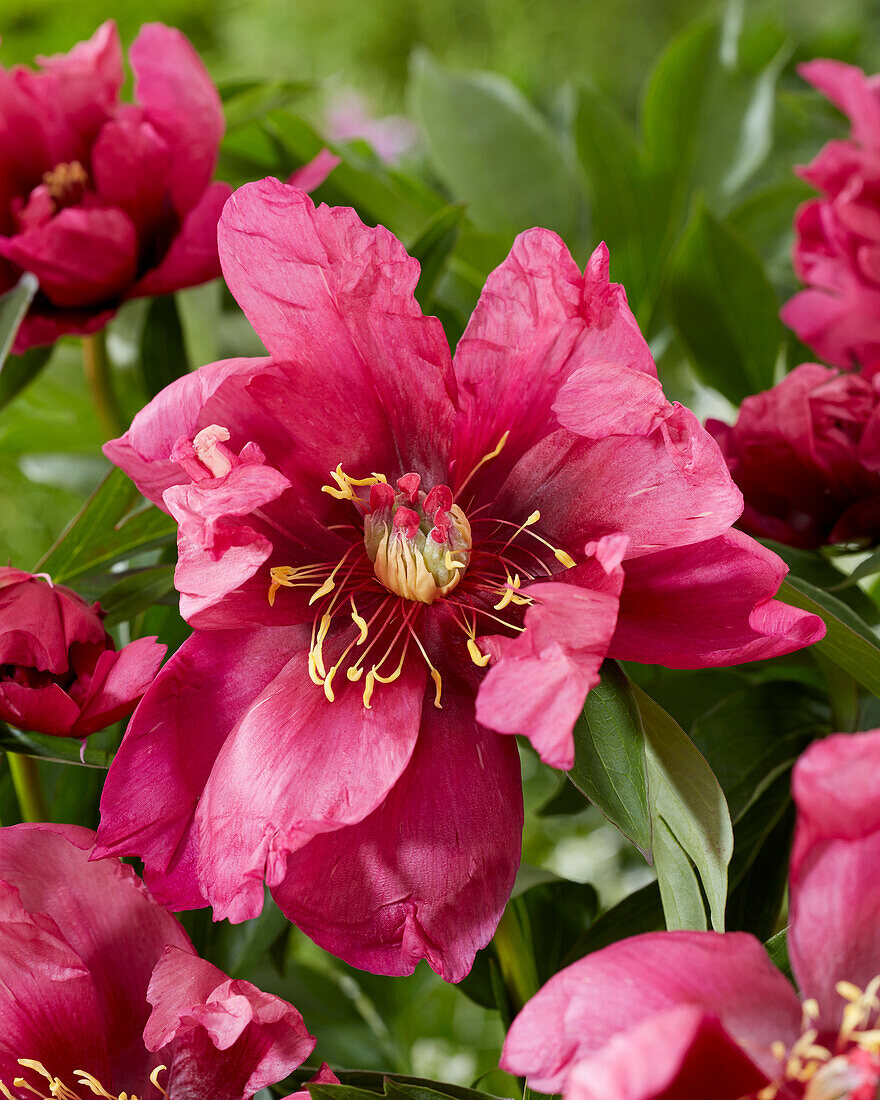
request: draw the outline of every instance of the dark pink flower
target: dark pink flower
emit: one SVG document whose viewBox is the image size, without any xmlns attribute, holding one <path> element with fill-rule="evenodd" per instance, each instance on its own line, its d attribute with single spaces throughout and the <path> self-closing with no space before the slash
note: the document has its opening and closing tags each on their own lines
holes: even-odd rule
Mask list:
<svg viewBox="0 0 880 1100">
<path fill-rule="evenodd" d="M 799 67 L 800 74 L 829 98 L 853 123 L 849 140 L 829 142 L 800 174 L 823 195 L 804 204 L 796 215 L 795 270 L 806 288 L 793 297 L 782 310 L 782 318 L 822 359 L 846 369 L 860 367 L 870 374 L 880 368 L 880 76 L 867 77 L 860 69 L 837 61 L 815 60 Z"/>
<path fill-rule="evenodd" d="M 158 23 L 144 25 L 130 49 L 136 104 L 120 103 L 119 94 L 124 81 L 122 50 L 114 21 L 109 21 L 68 54 L 39 58 L 39 72 L 20 66 L 0 71 L 0 292 L 13 286 L 23 270 L 33 272 L 41 282 L 39 293 L 16 338 L 15 352 L 50 342 L 67 333 L 89 334 L 103 327 L 124 299 L 168 293 L 219 276 L 216 223 L 231 188 L 212 182 L 224 121 L 219 96 L 195 51 L 181 32 Z"/>
<path fill-rule="evenodd" d="M 880 381 L 808 363 L 796 368 L 772 389 L 744 399 L 733 427 L 718 421 L 707 421 L 707 429 L 716 437 L 746 505 L 738 525 L 752 534 L 772 538 L 792 546 L 813 547 L 836 543 L 876 544 L 880 539 Z"/>
<path fill-rule="evenodd" d="M 102 626 L 103 613 L 98 604 L 90 605 L 69 588 L 53 584 L 45 575 L 34 575 L 9 567 L 0 567 L 0 719 L 26 731 L 83 738 L 129 715 L 157 673 L 167 648 L 152 637 L 137 639 L 116 652 L 114 641 Z"/>
<path fill-rule="evenodd" d="M 771 1096 L 783 1100 L 875 1100 L 880 1079 L 877 1038 L 880 1021 L 880 809 L 875 791 L 880 761 L 880 729 L 856 735 L 835 735 L 810 747 L 794 768 L 793 791 L 798 817 L 789 881 L 790 901 L 789 954 L 801 997 L 770 961 L 758 939 L 741 933 L 675 932 L 642 935 L 624 940 L 587 956 L 554 976 L 520 1013 L 507 1036 L 501 1063 L 510 1072 L 528 1076 L 530 1087 L 547 1093 L 563 1092 L 567 1100 L 598 1100 L 612 1096 L 620 1100 L 746 1100 Z"/>
<path fill-rule="evenodd" d="M 100 1092 L 89 1082 L 101 1082 L 102 1096 L 159 1097 L 163 1089 L 169 1100 L 246 1100 L 262 1088 L 285 1077 L 308 1056 L 315 1044 L 294 1006 L 242 980 L 232 980 L 197 955 L 178 921 L 154 901 L 132 869 L 115 860 L 88 862 L 94 835 L 90 830 L 65 825 L 22 825 L 0 829 L 0 955 L 3 965 L 0 987 L 0 1094 L 14 1100 L 33 1100 L 34 1095 L 82 1100 Z"/>
<path fill-rule="evenodd" d="M 217 915 L 241 921 L 259 913 L 266 881 L 287 916 L 324 947 L 360 967 L 409 974 L 422 957 L 448 980 L 459 980 L 491 936 L 510 892 L 519 858 L 522 810 L 517 749 L 512 734 L 524 733 L 553 767 L 572 765 L 574 724 L 605 655 L 690 667 L 730 664 L 792 651 L 822 636 L 822 622 L 773 600 L 786 566 L 732 527 L 742 503 L 715 443 L 686 409 L 668 403 L 622 290 L 608 281 L 608 252 L 600 246 L 582 275 L 557 235 L 540 229 L 523 234 L 488 282 L 453 362 L 439 320 L 423 316 L 413 297 L 419 266 L 384 228 L 366 228 L 349 209 L 315 208 L 303 192 L 269 179 L 237 191 L 221 220 L 220 247 L 226 279 L 269 350 L 269 358 L 213 363 L 173 384 L 153 401 L 106 453 L 180 521 L 177 589 L 194 634 L 170 661 L 138 709 L 104 787 L 100 853 L 139 852 L 158 898 L 175 908 L 211 904 Z"/>
</svg>

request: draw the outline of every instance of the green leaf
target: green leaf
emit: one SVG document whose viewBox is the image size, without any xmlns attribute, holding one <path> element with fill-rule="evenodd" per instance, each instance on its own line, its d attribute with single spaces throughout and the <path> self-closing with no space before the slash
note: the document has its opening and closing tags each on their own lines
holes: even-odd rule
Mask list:
<svg viewBox="0 0 880 1100">
<path fill-rule="evenodd" d="M 793 975 L 787 947 L 787 940 L 788 928 L 785 928 L 769 938 L 764 945 L 772 963 L 788 978 L 793 981 Z"/>
<path fill-rule="evenodd" d="M 114 574 L 110 575 L 112 583 L 102 589 L 96 596 L 106 614 L 105 625 L 110 626 L 130 619 L 135 615 L 159 602 L 174 591 L 174 564 L 164 564 L 131 571 L 119 579 L 114 579 Z"/>
<path fill-rule="evenodd" d="M 184 335 L 175 294 L 155 297 L 149 304 L 141 337 L 140 360 L 141 371 L 146 389 L 152 398 L 169 384 L 189 371 Z"/>
<path fill-rule="evenodd" d="M 826 636 L 814 646 L 823 655 L 846 671 L 873 694 L 880 697 L 880 641 L 868 625 L 853 611 L 836 597 L 816 587 L 799 577 L 789 574 L 779 590 L 778 597 L 791 605 L 821 616 L 826 625 Z"/>
<path fill-rule="evenodd" d="M 672 264 L 670 279 L 670 304 L 673 322 L 701 379 L 736 403 L 750 394 L 772 386 L 779 347 L 783 336 L 775 293 L 766 276 L 759 256 L 748 242 L 730 226 L 715 219 L 704 205 L 700 205 L 682 238 Z"/>
<path fill-rule="evenodd" d="M 425 49 L 413 53 L 408 93 L 412 112 L 423 128 L 430 162 L 452 194 L 466 200 L 475 223 L 482 229 L 511 235 L 538 224 L 558 230 L 571 244 L 576 233 L 580 198 L 577 180 L 559 140 L 547 122 L 510 82 L 492 73 L 454 74 L 440 65 Z"/>
<path fill-rule="evenodd" d="M 411 1077 L 353 1070 L 336 1072 L 342 1083 L 338 1085 L 304 1083 L 314 1100 L 374 1100 L 376 1095 L 384 1096 L 391 1100 L 436 1100 L 450 1097 L 454 1100 L 499 1100 L 489 1094 L 461 1086 Z M 293 1080 L 299 1080 L 309 1074 L 313 1074 L 315 1070 L 299 1070 Z"/>
<path fill-rule="evenodd" d="M 578 939 L 563 961 L 563 967 L 586 955 L 627 937 L 664 929 L 664 913 L 658 883 L 654 880 L 630 894 L 599 916 L 586 933 Z"/>
<path fill-rule="evenodd" d="M 132 506 L 140 497 L 135 487 L 120 469 L 114 468 L 99 485 L 53 546 L 37 565 L 36 570 L 48 573 L 54 581 L 66 583 L 75 578 L 100 569 L 120 559 L 154 546 L 171 542 L 175 536 L 176 524 L 170 516 L 153 507 L 129 514 Z"/>
<path fill-rule="evenodd" d="M 110 767 L 114 753 L 91 747 L 88 740 L 84 743 L 74 738 L 24 732 L 0 723 L 0 750 L 17 753 L 66 764 L 73 764 L 106 769 Z"/>
<path fill-rule="evenodd" d="M 710 765 L 726 795 L 732 820 L 736 822 L 779 774 L 789 769 L 794 761 L 813 739 L 830 732 L 830 713 L 825 697 L 800 683 L 774 681 L 745 688 L 725 698 L 697 719 L 691 730 L 691 737 Z"/>
<path fill-rule="evenodd" d="M 41 373 L 50 360 L 53 350 L 51 346 L 30 349 L 22 355 L 9 355 L 0 368 L 0 409 L 7 405 L 14 397 Z"/>
<path fill-rule="evenodd" d="M 644 736 L 638 707 L 629 681 L 615 662 L 607 661 L 602 665 L 602 680 L 587 696 L 583 712 L 574 728 L 575 762 L 568 775 L 574 785 L 648 857 L 652 846 Z"/>
<path fill-rule="evenodd" d="M 46 366 L 53 348 L 34 348 L 20 356 L 11 356 L 10 352 L 19 328 L 38 289 L 38 281 L 32 274 L 27 273 L 22 276 L 17 285 L 0 297 L 0 410 L 6 405 Z"/>
<path fill-rule="evenodd" d="M 723 931 L 727 888 L 727 870 L 733 848 L 733 831 L 723 791 L 705 759 L 673 719 L 637 687 L 632 687 L 644 727 L 649 794 L 654 840 L 655 863 L 668 927 L 705 927 L 705 913 L 699 921 L 694 886 L 696 876 L 709 904 L 712 926 L 717 931 Z"/>
<path fill-rule="evenodd" d="M 432 216 L 408 249 L 409 254 L 420 262 L 421 272 L 415 292 L 415 298 L 426 313 L 429 309 L 435 287 L 454 248 L 459 234 L 459 227 L 466 208 L 464 203 L 457 203 L 444 207 Z"/>
</svg>

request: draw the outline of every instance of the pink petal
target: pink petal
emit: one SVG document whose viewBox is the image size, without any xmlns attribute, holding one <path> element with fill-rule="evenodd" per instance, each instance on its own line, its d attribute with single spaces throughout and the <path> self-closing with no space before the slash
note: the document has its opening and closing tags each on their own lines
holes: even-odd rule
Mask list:
<svg viewBox="0 0 880 1100">
<path fill-rule="evenodd" d="M 768 1083 L 768 1079 L 729 1036 L 716 1018 L 691 1005 L 681 1005 L 643 1021 L 632 1029 L 614 1036 L 604 1048 L 592 1057 L 577 1063 L 570 1074 L 565 1092 L 565 1100 L 677 1100 L 738 1100 L 751 1095 Z"/>
<path fill-rule="evenodd" d="M 19 355 L 33 347 L 51 345 L 64 335 L 89 335 L 101 330 L 113 317 L 116 311 L 115 307 L 98 311 L 86 310 L 41 311 L 39 305 L 28 313 L 17 332 L 13 346 L 13 353 Z"/>
<path fill-rule="evenodd" d="M 144 120 L 136 109 L 122 109 L 116 117 L 104 125 L 91 151 L 91 173 L 96 190 L 104 205 L 122 208 L 130 217 L 140 233 L 147 236 L 157 231 L 167 196 L 167 182 L 170 160 L 169 148 L 150 123 Z"/>
<path fill-rule="evenodd" d="M 558 392 L 552 407 L 561 425 L 578 435 L 591 439 L 601 439 L 611 435 L 645 435 L 656 429 L 673 409 L 663 394 L 659 379 L 648 373 L 614 363 L 595 360 L 573 372 Z"/>
<path fill-rule="evenodd" d="M 129 59 L 135 75 L 135 97 L 145 116 L 170 148 L 171 199 L 177 213 L 182 215 L 194 207 L 213 176 L 219 146 L 225 127 L 222 107 L 218 93 L 198 55 L 182 32 L 159 23 L 143 25 L 129 52 Z"/>
<path fill-rule="evenodd" d="M 824 59 L 817 59 L 798 65 L 798 72 L 801 76 L 830 99 L 851 120 L 853 137 L 860 143 L 875 147 L 880 145 L 880 101 L 875 88 L 860 68 L 837 61 Z"/>
<path fill-rule="evenodd" d="M 86 966 L 51 919 L 28 911 L 14 885 L 0 879 L 0 956 L 3 960 L 3 979 L 0 983 L 0 1017 L 3 1021 L 3 1032 L 0 1038 L 0 1080 L 10 1083 L 23 1072 L 16 1059 L 27 1055 L 53 1066 L 53 1072 L 72 1080 L 73 1070 L 87 1064 L 106 1079 L 109 1075 L 104 1019 L 96 989 Z M 6 828 L 0 835 L 0 860 L 6 834 L 13 833 L 14 828 Z"/>
<path fill-rule="evenodd" d="M 170 460 L 171 450 L 182 435 L 192 439 L 199 429 L 217 421 L 204 408 L 227 381 L 236 398 L 240 396 L 248 379 L 261 368 L 269 364 L 269 359 L 226 359 L 207 365 L 174 381 L 136 415 L 129 429 L 123 436 L 104 445 L 104 452 L 109 460 L 122 468 L 146 497 L 162 507 L 162 493 L 171 485 L 189 483 L 191 479 L 177 463 Z"/>
<path fill-rule="evenodd" d="M 144 994 L 152 970 L 164 946 L 170 944 L 191 953 L 190 941 L 176 919 L 155 903 L 132 868 L 117 861 L 89 862 L 89 852 L 95 836 L 90 830 L 64 825 L 21 825 L 0 830 L 0 878 L 15 885 L 28 912 L 48 914 L 91 974 L 103 1023 L 92 1031 L 106 1038 L 113 1079 L 120 1091 L 138 1089 L 156 1063 L 144 1050 L 140 1037 L 148 1015 Z M 60 1017 L 68 1022 L 77 1017 L 69 1005 Z M 96 1074 L 103 1067 L 85 1067 Z M 75 1068 L 84 1068 L 81 1060 Z"/>
<path fill-rule="evenodd" d="M 573 726 L 582 711 L 587 692 L 599 682 L 599 669 L 614 631 L 623 573 L 619 568 L 607 579 L 602 571 L 590 563 L 569 572 L 589 576 L 571 578 L 569 583 L 543 582 L 528 586 L 526 594 L 537 602 L 525 612 L 525 632 L 513 639 L 495 639 L 499 656 L 480 685 L 476 702 L 476 717 L 479 722 L 501 733 L 526 735 L 545 763 L 566 770 L 574 766 Z M 601 591 L 587 586 L 604 582 Z"/>
<path fill-rule="evenodd" d="M 130 289 L 125 297 L 149 297 L 169 293 L 185 287 L 198 285 L 220 276 L 220 265 L 217 247 L 217 226 L 223 208 L 231 192 L 229 185 L 218 181 L 209 185 L 184 217 L 180 228 L 158 266 L 146 272 Z"/>
<path fill-rule="evenodd" d="M 731 529 L 724 535 L 683 548 L 674 548 L 627 561 L 616 630 L 608 651 L 614 658 L 677 668 L 722 667 L 782 655 L 810 645 L 824 637 L 825 629 L 822 619 L 772 599 L 788 570 L 780 558 L 742 533 Z"/>
<path fill-rule="evenodd" d="M 216 917 L 238 921 L 258 915 L 263 903 L 263 879 L 273 886 L 283 879 L 288 856 L 317 834 L 359 822 L 379 806 L 406 767 L 417 739 L 426 674 L 423 663 L 409 663 L 389 690 L 375 690 L 371 710 L 363 706 L 363 685 L 338 677 L 334 680 L 335 702 L 329 702 L 307 672 L 308 631 L 302 627 L 300 649 L 251 704 L 219 752 L 196 814 L 203 860 L 201 867 L 202 891 L 214 907 Z M 334 658 L 325 646 L 324 661 L 329 670 Z"/>
<path fill-rule="evenodd" d="M 308 193 L 312 192 L 324 182 L 329 175 L 341 162 L 342 158 L 332 152 L 328 148 L 324 148 L 309 162 L 293 172 L 287 179 L 285 183 L 299 188 Z"/>
<path fill-rule="evenodd" d="M 367 228 L 349 208 L 316 208 L 303 192 L 271 178 L 241 187 L 228 202 L 219 226 L 220 257 L 226 281 L 271 355 L 305 370 L 307 376 L 322 374 L 332 410 L 356 409 L 361 436 L 383 451 L 403 454 L 408 468 L 386 472 L 386 476 L 402 475 L 413 469 L 442 481 L 451 431 L 455 385 L 447 343 L 439 320 L 423 317 L 412 295 L 419 275 L 418 263 L 407 256 L 401 244 L 383 227 Z M 340 448 L 332 465 L 352 459 Z M 298 408 L 308 407 L 300 394 Z M 328 361 L 327 348 L 333 348 L 332 361 Z"/>
<path fill-rule="evenodd" d="M 340 1084 L 339 1078 L 335 1075 L 326 1062 L 322 1062 L 317 1073 L 310 1078 L 306 1084 L 313 1083 L 336 1084 Z M 304 1088 L 287 1096 L 282 1100 L 311 1100 L 311 1095 L 307 1088 Z"/>
<path fill-rule="evenodd" d="M 95 304 L 101 305 L 121 295 L 134 276 L 137 256 L 137 242 L 134 224 L 122 210 L 79 207 L 64 208 L 45 226 L 29 229 L 14 237 L 0 238 L 0 254 L 20 268 L 33 272 L 40 281 L 40 289 L 55 307 L 74 308 Z"/>
<path fill-rule="evenodd" d="M 0 681 L 0 718 L 18 728 L 27 731 L 67 737 L 71 734 L 80 714 L 79 706 L 58 683 L 52 683 L 40 688 L 35 688 L 10 680 Z"/>
<path fill-rule="evenodd" d="M 522 816 L 518 755 L 513 740 L 491 734 L 474 723 L 472 705 L 466 688 L 444 681 L 441 711 L 426 700 L 418 741 L 410 764 L 377 811 L 358 825 L 316 837 L 288 859 L 286 878 L 272 890 L 284 913 L 321 946 L 355 966 L 388 975 L 411 974 L 422 957 L 446 981 L 458 982 L 469 972 L 476 952 L 490 941 L 511 890 L 519 860 Z"/>
<path fill-rule="evenodd" d="M 118 854 L 142 855 L 146 865 L 145 878 L 156 897 L 171 908 L 194 908 L 207 904 L 198 889 L 195 871 L 200 852 L 193 831 L 194 811 L 225 739 L 255 699 L 303 643 L 299 633 L 282 628 L 273 630 L 199 633 L 192 635 L 164 666 L 134 714 L 103 788 L 96 858 Z"/>
<path fill-rule="evenodd" d="M 106 650 L 99 659 L 80 714 L 72 732 L 78 736 L 85 736 L 108 726 L 129 714 L 156 676 L 168 647 L 158 643 L 155 637 L 144 637 L 131 642 L 117 652 Z"/>
<path fill-rule="evenodd" d="M 590 954 L 554 976 L 529 1002 L 514 1021 L 504 1046 L 500 1067 L 518 1075 L 528 1075 L 530 1087 L 547 1092 L 562 1091 L 575 1064 L 604 1048 L 614 1037 L 679 1005 L 691 1005 L 719 1018 L 722 1027 L 762 1070 L 773 1076 L 778 1065 L 769 1048 L 777 1039 L 789 1046 L 800 1034 L 801 1007 L 792 987 L 770 961 L 757 939 L 743 933 L 665 932 L 634 936 Z"/>
<path fill-rule="evenodd" d="M 791 919 L 789 946 L 793 967 L 805 997 L 814 997 L 820 1002 L 822 1026 L 837 1027 L 843 1004 L 834 987 L 841 979 L 863 987 L 880 971 L 880 891 L 877 887 L 876 869 L 880 858 L 880 816 L 874 780 L 880 761 L 880 730 L 854 734 L 838 734 L 811 745 L 795 766 L 792 787 L 799 814 L 790 869 Z"/>
<path fill-rule="evenodd" d="M 106 634 L 99 613 L 68 587 L 48 583 L 45 578 L 8 567 L 0 569 L 0 664 L 25 665 L 60 675 L 69 671 L 69 649 L 75 643 L 102 646 L 106 641 Z"/>
<path fill-rule="evenodd" d="M 156 966 L 146 996 L 154 1008 L 144 1031 L 146 1048 L 156 1052 L 173 1042 L 173 1056 L 166 1084 L 170 1095 L 185 1096 L 190 1100 L 241 1100 L 285 1077 L 306 1059 L 315 1046 L 315 1039 L 309 1034 L 299 1012 L 285 1000 L 263 992 L 248 981 L 228 979 L 224 973 L 205 960 L 169 946 Z"/>
</svg>

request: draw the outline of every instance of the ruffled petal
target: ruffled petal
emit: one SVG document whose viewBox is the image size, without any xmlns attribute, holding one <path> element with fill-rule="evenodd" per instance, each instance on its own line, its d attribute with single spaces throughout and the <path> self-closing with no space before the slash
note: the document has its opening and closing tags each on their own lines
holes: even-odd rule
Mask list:
<svg viewBox="0 0 880 1100">
<path fill-rule="evenodd" d="M 378 807 L 405 769 L 417 740 L 426 676 L 424 665 L 408 661 L 395 683 L 374 693 L 370 710 L 363 703 L 363 685 L 338 678 L 334 684 L 335 701 L 330 702 L 309 675 L 305 629 L 300 650 L 253 701 L 219 753 L 196 814 L 202 852 L 201 889 L 214 907 L 216 917 L 238 921 L 256 916 L 262 907 L 264 877 L 271 887 L 283 879 L 287 857 L 317 834 L 356 824 Z M 329 668 L 334 659 L 324 647 L 324 663 Z"/>
<path fill-rule="evenodd" d="M 423 316 L 413 296 L 420 268 L 387 229 L 366 227 L 350 208 L 315 208 L 305 193 L 271 178 L 241 187 L 227 203 L 219 227 L 220 256 L 226 281 L 272 356 L 304 370 L 307 384 L 310 375 L 323 376 L 328 410 L 347 413 L 336 420 L 356 422 L 363 441 L 391 468 L 382 471 L 391 478 L 414 470 L 442 481 L 451 437 L 455 383 L 445 335 L 438 319 Z M 341 460 L 346 468 L 357 459 L 338 447 L 329 471 Z M 298 408 L 307 413 L 307 396 L 298 393 Z"/>
<path fill-rule="evenodd" d="M 464 687 L 445 683 L 441 711 L 426 701 L 418 742 L 409 765 L 380 808 L 358 825 L 316 837 L 288 859 L 287 875 L 272 891 L 283 912 L 319 945 L 353 965 L 378 973 L 393 975 L 411 974 L 422 957 L 446 981 L 458 982 L 469 972 L 476 952 L 490 941 L 511 891 L 519 861 L 522 825 L 522 798 L 516 742 L 486 731 L 474 723 L 472 705 Z"/>
<path fill-rule="evenodd" d="M 627 561 L 617 626 L 608 651 L 611 657 L 674 668 L 720 667 L 775 657 L 808 646 L 824 637 L 826 627 L 819 617 L 772 599 L 788 570 L 779 557 L 739 531 L 731 530 L 725 534 L 684 548 L 674 548 Z"/>
<path fill-rule="evenodd" d="M 171 947 L 165 950 L 154 971 L 146 996 L 153 1009 L 144 1031 L 144 1042 L 148 1050 L 159 1051 L 173 1043 L 166 1087 L 170 1095 L 195 1100 L 242 1100 L 287 1076 L 307 1058 L 315 1046 L 315 1039 L 308 1033 L 300 1013 L 287 1002 L 243 980 L 232 980 L 206 960 Z"/>
<path fill-rule="evenodd" d="M 86 736 L 128 715 L 157 675 L 167 648 L 154 637 L 143 637 L 130 642 L 119 651 L 105 651 L 98 659 L 87 694 L 81 705 L 82 709 L 72 731 L 76 736 Z"/>
<path fill-rule="evenodd" d="M 575 1064 L 605 1047 L 614 1037 L 679 1005 L 691 1005 L 718 1017 L 723 1028 L 760 1068 L 772 1076 L 778 1065 L 769 1048 L 777 1039 L 789 1047 L 800 1034 L 801 1007 L 793 988 L 770 961 L 760 943 L 750 935 L 738 933 L 665 932 L 633 936 L 589 955 L 554 976 L 521 1011 L 508 1033 L 500 1065 L 509 1072 L 528 1076 L 530 1087 L 549 1093 L 562 1091 Z"/>
</svg>

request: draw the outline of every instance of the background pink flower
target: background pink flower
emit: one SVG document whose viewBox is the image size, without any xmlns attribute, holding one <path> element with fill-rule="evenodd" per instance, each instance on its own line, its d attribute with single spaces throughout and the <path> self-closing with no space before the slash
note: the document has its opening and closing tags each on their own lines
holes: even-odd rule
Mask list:
<svg viewBox="0 0 880 1100">
<path fill-rule="evenodd" d="M 166 647 L 151 637 L 137 639 L 116 652 L 114 641 L 102 625 L 103 614 L 98 604 L 90 605 L 69 588 L 52 584 L 48 578 L 8 567 L 0 569 L 0 718 L 22 730 L 62 736 L 85 737 L 130 714 L 159 669 Z"/>
<path fill-rule="evenodd" d="M 568 1100 L 594 1100 L 612 1095 L 623 1100 L 693 1100 L 710 1095 L 721 1100 L 746 1100 L 771 1082 L 780 1098 L 872 1100 L 880 1083 L 880 1059 L 875 1048 L 880 1009 L 880 885 L 876 872 L 880 858 L 880 813 L 874 791 L 880 760 L 880 730 L 850 735 L 834 735 L 811 746 L 794 767 L 793 790 L 798 816 L 789 880 L 790 901 L 789 956 L 802 999 L 770 961 L 758 939 L 741 933 L 675 932 L 642 935 L 623 940 L 583 958 L 553 977 L 519 1014 L 508 1033 L 501 1063 L 509 1072 L 528 1075 L 530 1087 L 545 1092 L 563 1092 Z"/>
<path fill-rule="evenodd" d="M 782 310 L 782 318 L 822 359 L 846 369 L 861 368 L 870 374 L 880 368 L 880 77 L 867 77 L 859 68 L 839 62 L 819 59 L 799 66 L 800 74 L 823 93 L 852 121 L 850 140 L 829 142 L 800 174 L 822 194 L 822 198 L 809 201 L 798 210 L 796 222 L 797 239 L 793 255 L 795 270 L 807 288 L 793 297 Z"/>
<path fill-rule="evenodd" d="M 123 1092 L 149 1100 L 162 1086 L 170 1100 L 244 1100 L 297 1068 L 315 1046 L 297 1010 L 280 998 L 263 993 L 249 982 L 231 979 L 197 955 L 179 922 L 155 902 L 131 868 L 116 861 L 88 862 L 94 835 L 90 830 L 64 825 L 22 825 L 0 829 L 0 955 L 4 959 L 0 988 L 0 1081 L 15 1100 L 39 1094 L 69 1095 L 50 1086 L 59 1081 L 83 1097 L 94 1095 L 84 1079 L 89 1074 L 114 1096 Z"/>
<path fill-rule="evenodd" d="M 738 525 L 752 534 L 772 538 L 792 546 L 813 547 L 836 543 L 875 544 L 880 538 L 880 382 L 813 364 L 802 364 L 772 389 L 744 399 L 733 427 L 712 419 L 706 426 L 719 443 L 734 479 L 744 495 L 745 507 Z"/>
<path fill-rule="evenodd" d="M 270 179 L 240 189 L 224 211 L 219 242 L 227 281 L 269 351 L 269 358 L 212 363 L 162 392 L 105 452 L 179 520 L 178 586 L 182 613 L 197 630 L 165 668 L 133 720 L 104 788 L 99 854 L 139 852 L 158 898 L 174 908 L 212 904 L 216 915 L 239 921 L 259 913 L 266 881 L 286 915 L 324 947 L 358 966 L 392 974 L 410 973 L 422 957 L 447 980 L 459 980 L 491 937 L 510 892 L 519 859 L 522 809 L 517 748 L 511 734 L 526 734 L 546 763 L 566 769 L 574 759 L 573 725 L 607 655 L 684 667 L 731 664 L 791 651 L 822 637 L 820 620 L 772 600 L 786 569 L 779 559 L 731 528 L 742 503 L 716 445 L 688 410 L 668 403 L 622 289 L 609 282 L 607 249 L 599 247 L 582 274 L 557 235 L 540 229 L 523 234 L 489 280 L 452 361 L 440 321 L 423 316 L 412 295 L 420 269 L 385 228 L 367 228 L 350 209 L 314 208 L 306 194 Z"/>
<path fill-rule="evenodd" d="M 178 31 L 158 23 L 144 25 L 131 47 L 130 58 L 135 78 L 135 105 L 118 101 L 124 79 L 122 50 L 115 24 L 110 20 L 68 54 L 39 59 L 39 72 L 20 66 L 0 71 L 0 292 L 13 287 L 23 270 L 35 273 L 41 289 L 16 338 L 15 352 L 50 342 L 67 333 L 91 333 L 103 327 L 124 299 L 162 294 L 214 278 L 220 273 L 216 247 L 216 223 L 231 188 L 211 181 L 225 124 L 218 93 L 188 40 Z"/>
</svg>

